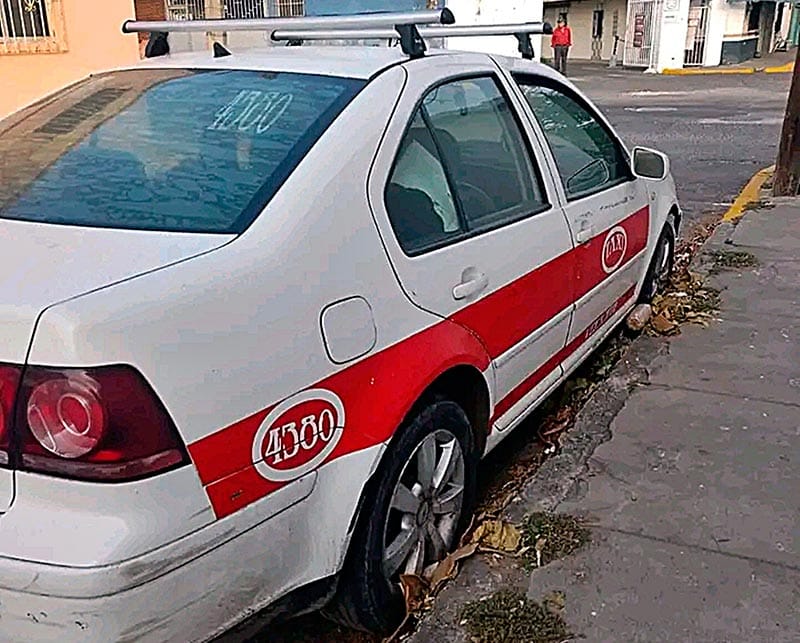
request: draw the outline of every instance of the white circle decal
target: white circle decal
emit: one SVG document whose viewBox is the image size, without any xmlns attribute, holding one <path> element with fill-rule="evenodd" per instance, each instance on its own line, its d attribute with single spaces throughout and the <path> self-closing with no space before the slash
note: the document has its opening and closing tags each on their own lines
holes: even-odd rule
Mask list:
<svg viewBox="0 0 800 643">
<path fill-rule="evenodd" d="M 616 226 L 609 231 L 605 238 L 602 250 L 601 260 L 604 271 L 609 274 L 615 271 L 622 263 L 627 250 L 628 242 L 626 230 L 621 226 Z"/>
<path fill-rule="evenodd" d="M 261 476 L 271 481 L 288 482 L 299 478 L 320 466 L 331 454 L 341 440 L 345 424 L 345 413 L 343 401 L 334 393 L 326 389 L 310 389 L 293 395 L 276 406 L 266 417 L 256 433 L 252 447 L 252 457 L 253 465 Z"/>
</svg>

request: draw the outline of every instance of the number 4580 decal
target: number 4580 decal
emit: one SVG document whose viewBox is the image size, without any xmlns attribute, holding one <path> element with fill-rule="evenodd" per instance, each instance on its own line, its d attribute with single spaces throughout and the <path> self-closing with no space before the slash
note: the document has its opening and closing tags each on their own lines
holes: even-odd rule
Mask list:
<svg viewBox="0 0 800 643">
<path fill-rule="evenodd" d="M 254 440 L 252 450 L 253 463 L 259 474 L 266 479 L 278 482 L 292 481 L 312 471 L 324 462 L 336 447 L 342 436 L 345 420 L 344 404 L 337 395 L 327 389 L 310 389 L 290 397 L 274 408 L 260 425 Z"/>
</svg>

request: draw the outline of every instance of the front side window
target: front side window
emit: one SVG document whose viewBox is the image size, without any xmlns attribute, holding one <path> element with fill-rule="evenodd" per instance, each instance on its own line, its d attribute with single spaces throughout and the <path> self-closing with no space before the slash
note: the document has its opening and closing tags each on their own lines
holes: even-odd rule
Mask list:
<svg viewBox="0 0 800 643">
<path fill-rule="evenodd" d="M 495 81 L 489 77 L 456 80 L 434 88 L 425 96 L 402 142 L 386 192 L 387 210 L 399 241 L 406 252 L 416 252 L 518 220 L 547 208 L 539 176 L 510 107 Z"/>
<path fill-rule="evenodd" d="M 0 167 L 0 218 L 67 225 L 160 231 L 221 233 L 240 233 L 251 223 L 338 114 L 363 86 L 365 81 L 303 74 L 229 70 L 222 71 L 172 70 L 121 71 L 91 79 L 79 89 L 58 98 L 52 119 L 41 124 L 35 111 L 0 134 L 0 151 L 5 161 Z"/>
<path fill-rule="evenodd" d="M 620 146 L 607 129 L 586 106 L 568 94 L 534 80 L 517 78 L 528 102 L 543 131 L 552 152 L 568 198 L 571 200 L 587 196 L 614 186 L 631 178 L 630 171 L 626 157 Z"/>
</svg>

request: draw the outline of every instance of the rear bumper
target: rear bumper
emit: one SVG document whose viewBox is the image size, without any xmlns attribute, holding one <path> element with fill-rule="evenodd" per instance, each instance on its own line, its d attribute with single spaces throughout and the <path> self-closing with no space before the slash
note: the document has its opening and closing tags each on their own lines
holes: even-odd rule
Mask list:
<svg viewBox="0 0 800 643">
<path fill-rule="evenodd" d="M 232 515 L 211 524 L 165 546 L 117 564 L 91 567 L 59 566 L 0 556 L 0 639 L 1 643 L 58 642 L 122 643 L 205 642 L 299 588 L 337 574 L 349 540 L 349 532 L 364 483 L 373 472 L 385 447 L 379 445 L 341 458 Z M 63 537 L 77 538 L 67 515 L 62 513 L 62 548 L 78 546 Z M 11 533 L 9 515 L 0 519 L 0 533 Z M 30 534 L 35 524 L 25 520 Z M 51 542 L 42 537 L 39 545 Z"/>
<path fill-rule="evenodd" d="M 157 566 L 159 556 L 132 560 L 120 565 L 85 569 L 68 568 L 0 558 L 0 583 L 7 585 L 6 572 L 10 570 L 14 579 L 30 578 L 30 588 L 20 589 L 0 588 L 0 630 L 3 643 L 58 643 L 77 641 L 95 643 L 162 643 L 166 641 L 197 642 L 209 640 L 245 616 L 247 607 L 267 605 L 291 589 L 304 570 L 307 548 L 301 546 L 282 553 L 278 560 L 269 560 L 268 543 L 281 542 L 295 525 L 305 520 L 303 505 L 296 505 L 242 533 L 233 525 L 229 525 L 224 535 L 231 531 L 239 534 L 232 540 L 221 541 L 217 546 L 203 544 L 204 553 L 185 562 L 169 558 L 167 550 L 159 550 L 161 570 Z M 41 592 L 42 587 L 58 588 L 63 595 L 31 593 L 31 587 Z M 92 597 L 78 597 L 74 588 L 91 589 Z"/>
</svg>

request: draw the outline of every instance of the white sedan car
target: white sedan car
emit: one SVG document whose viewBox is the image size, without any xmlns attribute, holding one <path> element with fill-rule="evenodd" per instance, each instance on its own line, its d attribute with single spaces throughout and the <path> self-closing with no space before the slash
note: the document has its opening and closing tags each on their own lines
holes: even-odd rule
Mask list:
<svg viewBox="0 0 800 643">
<path fill-rule="evenodd" d="M 681 214 L 665 156 L 645 149 L 629 150 L 582 92 L 547 67 L 525 60 L 439 50 L 412 58 L 393 48 L 303 46 L 216 57 L 206 52 L 154 57 L 133 68 L 97 75 L 0 123 L 0 627 L 3 641 L 204 641 L 268 605 L 292 610 L 316 606 L 353 625 L 380 633 L 391 629 L 403 609 L 398 575 L 418 572 L 452 548 L 471 514 L 478 463 L 601 343 L 638 301 L 650 299 L 668 275 Z"/>
</svg>

